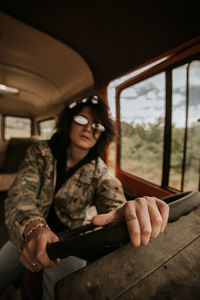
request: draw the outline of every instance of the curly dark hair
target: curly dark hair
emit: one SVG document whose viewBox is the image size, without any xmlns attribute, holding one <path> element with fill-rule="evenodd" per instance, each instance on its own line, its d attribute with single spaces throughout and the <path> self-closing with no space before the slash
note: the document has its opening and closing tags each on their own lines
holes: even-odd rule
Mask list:
<svg viewBox="0 0 200 300">
<path fill-rule="evenodd" d="M 112 140 L 114 136 L 114 125 L 110 115 L 109 109 L 107 105 L 100 97 L 95 95 L 96 96 L 91 96 L 86 98 L 82 98 L 75 101 L 69 104 L 67 104 L 60 114 L 57 123 L 57 132 L 68 145 L 70 141 L 69 135 L 70 137 L 70 131 L 72 122 L 74 116 L 80 113 L 84 107 L 89 106 L 94 116 L 94 120 L 103 124 L 106 130 L 101 133 L 100 137 L 95 145 L 91 150 L 94 151 L 97 155 L 101 155 L 104 151 L 106 147 Z"/>
</svg>

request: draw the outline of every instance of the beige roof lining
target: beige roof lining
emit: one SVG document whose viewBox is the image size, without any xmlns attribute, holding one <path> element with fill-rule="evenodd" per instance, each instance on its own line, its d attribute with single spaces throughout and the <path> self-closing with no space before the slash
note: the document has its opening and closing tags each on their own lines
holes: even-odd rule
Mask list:
<svg viewBox="0 0 200 300">
<path fill-rule="evenodd" d="M 6 84 L 20 89 L 19 95 L 15 96 L 1 95 L 0 100 L 0 113 L 10 113 L 33 116 L 37 116 L 40 114 L 52 109 L 56 106 L 63 103 L 66 99 L 70 99 L 85 90 L 92 89 L 94 85 L 94 81 L 92 73 L 88 65 L 80 55 L 72 49 L 53 38 L 1 12 L 0 13 L 0 83 Z"/>
</svg>

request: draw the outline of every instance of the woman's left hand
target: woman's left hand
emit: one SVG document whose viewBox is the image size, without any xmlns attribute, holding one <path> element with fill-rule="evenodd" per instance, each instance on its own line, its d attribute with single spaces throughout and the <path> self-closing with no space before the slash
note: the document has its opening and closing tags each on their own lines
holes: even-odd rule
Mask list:
<svg viewBox="0 0 200 300">
<path fill-rule="evenodd" d="M 150 238 L 156 238 L 160 232 L 163 232 L 166 226 L 168 221 L 169 211 L 169 206 L 163 201 L 155 197 L 143 196 L 127 202 L 119 208 L 108 213 L 95 216 L 92 221 L 95 225 L 105 225 L 109 223 L 118 222 L 124 220 L 126 221 L 127 227 L 129 234 L 130 240 L 133 246 L 137 247 L 142 244 L 143 245 L 148 245 Z"/>
</svg>

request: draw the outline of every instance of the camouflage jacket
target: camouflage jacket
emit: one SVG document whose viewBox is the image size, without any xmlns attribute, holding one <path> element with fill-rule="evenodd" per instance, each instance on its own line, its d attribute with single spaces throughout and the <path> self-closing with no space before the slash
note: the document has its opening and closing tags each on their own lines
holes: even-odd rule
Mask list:
<svg viewBox="0 0 200 300">
<path fill-rule="evenodd" d="M 100 158 L 93 160 L 79 168 L 60 188 L 54 196 L 54 192 L 56 181 L 56 161 L 47 143 L 43 141 L 36 141 L 28 150 L 15 181 L 8 193 L 8 197 L 5 201 L 5 209 L 6 223 L 12 241 L 19 251 L 22 249 L 24 241 L 23 234 L 25 226 L 32 220 L 37 219 L 41 219 L 44 223 L 54 200 L 54 207 L 57 215 L 61 222 L 70 228 L 74 228 L 82 225 L 88 223 L 88 211 L 91 206 L 95 206 L 98 213 L 102 213 L 107 212 L 119 206 L 126 201 L 121 184 L 108 170 L 105 164 Z"/>
</svg>

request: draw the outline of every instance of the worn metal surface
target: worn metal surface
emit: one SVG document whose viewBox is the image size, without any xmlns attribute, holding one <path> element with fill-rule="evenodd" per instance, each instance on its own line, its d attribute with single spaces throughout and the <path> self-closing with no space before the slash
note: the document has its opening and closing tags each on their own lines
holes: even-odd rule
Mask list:
<svg viewBox="0 0 200 300">
<path fill-rule="evenodd" d="M 136 299 L 143 300 L 147 299 L 162 300 L 170 299 L 185 300 L 189 300 L 200 299 L 200 256 L 199 252 L 200 246 L 200 239 L 198 238 L 195 240 L 180 252 L 179 252 L 173 257 L 144 279 L 127 291 L 117 298 L 117 300 L 127 300 Z"/>
<path fill-rule="evenodd" d="M 151 241 L 148 246 L 144 246 L 134 249 L 128 244 L 113 252 L 92 263 L 85 268 L 59 281 L 56 288 L 56 300 L 64 299 L 73 300 L 83 299 L 87 300 L 134 299 L 154 299 L 155 296 L 158 299 L 184 299 L 171 296 L 178 293 L 178 287 L 182 287 L 184 296 L 190 293 L 190 299 L 194 299 L 192 293 L 198 289 L 198 284 L 200 276 L 200 270 L 199 266 L 200 256 L 199 246 L 200 236 L 200 207 L 186 216 L 182 217 L 177 221 L 168 225 L 165 231 L 156 239 Z M 166 298 L 158 298 L 162 296 Z M 187 288 L 187 292 L 184 293 Z"/>
</svg>

